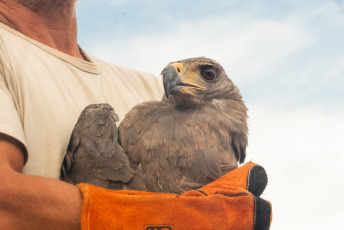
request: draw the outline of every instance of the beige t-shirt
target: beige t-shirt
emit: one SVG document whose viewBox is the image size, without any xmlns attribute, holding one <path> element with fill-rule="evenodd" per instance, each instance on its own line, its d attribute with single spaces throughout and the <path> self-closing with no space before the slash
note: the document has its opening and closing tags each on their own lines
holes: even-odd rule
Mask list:
<svg viewBox="0 0 344 230">
<path fill-rule="evenodd" d="M 70 56 L 29 38 L 22 34 L 0 23 L 0 132 L 15 138 L 25 145 L 28 151 L 28 160 L 23 170 L 23 174 L 37 175 L 55 178 L 59 178 L 61 164 L 65 154 L 73 128 L 82 110 L 88 105 L 94 103 L 108 103 L 112 105 L 121 120 L 129 109 L 138 103 L 150 100 L 161 100 L 163 93 L 161 82 L 153 75 L 114 65 L 107 63 L 93 57 L 89 57 L 92 62 L 87 62 Z"/>
</svg>

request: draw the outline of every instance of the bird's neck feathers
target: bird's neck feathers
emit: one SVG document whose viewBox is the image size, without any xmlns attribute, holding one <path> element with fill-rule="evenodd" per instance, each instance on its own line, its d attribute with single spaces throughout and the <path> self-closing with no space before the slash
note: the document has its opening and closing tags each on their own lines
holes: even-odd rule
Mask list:
<svg viewBox="0 0 344 230">
<path fill-rule="evenodd" d="M 173 96 L 169 98 L 170 103 L 174 104 L 175 108 L 179 110 L 195 110 L 202 109 L 206 102 L 202 100 L 201 99 L 201 98 L 190 95 L 185 95 L 179 94 L 181 95 L 173 95 Z"/>
</svg>

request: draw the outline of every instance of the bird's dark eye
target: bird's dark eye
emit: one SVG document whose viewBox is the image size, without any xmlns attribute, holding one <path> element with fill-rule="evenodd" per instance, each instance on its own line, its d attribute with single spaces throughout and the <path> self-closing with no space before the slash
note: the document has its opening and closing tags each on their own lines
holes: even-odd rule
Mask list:
<svg viewBox="0 0 344 230">
<path fill-rule="evenodd" d="M 206 80 L 214 80 L 216 76 L 216 73 L 213 67 L 211 66 L 204 66 L 201 71 L 201 73 L 202 77 Z"/>
</svg>

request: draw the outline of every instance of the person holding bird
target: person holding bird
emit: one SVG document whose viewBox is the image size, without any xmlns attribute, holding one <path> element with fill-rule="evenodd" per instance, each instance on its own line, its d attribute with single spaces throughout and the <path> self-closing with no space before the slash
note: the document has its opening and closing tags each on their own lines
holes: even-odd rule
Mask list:
<svg viewBox="0 0 344 230">
<path fill-rule="evenodd" d="M 126 134 L 122 129 L 130 123 L 134 126 L 125 128 L 128 136 L 120 136 L 118 141 L 112 129 L 108 140 L 113 140 L 112 144 L 88 141 L 86 134 L 71 139 L 71 134 L 80 114 L 89 104 L 110 104 L 116 114 L 110 116 L 114 124 L 123 119 L 129 110 L 138 104 L 149 101 L 159 101 L 164 94 L 162 84 L 154 75 L 108 63 L 90 55 L 78 45 L 76 11 L 76 0 L 0 0 L 0 177 L 0 229 L 89 229 L 84 217 L 92 217 L 96 224 L 101 222 L 98 215 L 85 215 L 89 206 L 87 192 L 92 189 L 83 184 L 77 186 L 60 180 L 62 162 L 70 166 L 75 162 L 75 156 L 66 154 L 66 150 L 73 152 L 84 147 L 99 158 L 99 147 L 106 146 L 100 152 L 108 157 L 120 151 L 120 161 L 109 161 L 111 167 L 126 167 L 114 181 L 125 179 L 114 184 L 113 189 L 122 188 L 123 183 L 131 184 L 142 178 L 143 184 L 149 191 L 157 182 L 159 187 L 164 188 L 171 182 L 163 182 L 161 177 L 151 180 L 153 174 L 145 170 L 148 166 L 146 161 L 151 155 L 137 155 L 138 151 L 130 152 L 135 136 L 130 134 L 136 130 L 137 125 L 128 117 L 118 133 Z M 179 168 L 174 172 L 176 189 L 163 189 L 162 192 L 182 192 L 194 187 L 190 184 L 196 184 L 198 188 L 236 167 L 237 162 L 243 162 L 247 143 L 246 110 L 235 86 L 225 78 L 219 65 L 209 60 L 172 63 L 166 70 L 168 82 L 165 88 L 166 98 L 161 101 L 171 108 L 172 100 L 179 105 L 188 107 L 197 101 L 202 102 L 203 98 L 197 96 L 213 98 L 211 106 L 219 110 L 227 106 L 221 97 L 222 86 L 232 87 L 229 93 L 233 93 L 232 102 L 235 108 L 228 117 L 232 126 L 229 136 L 225 137 L 220 129 L 211 131 L 210 135 L 218 136 L 223 145 L 218 145 L 215 161 L 208 161 L 210 154 L 218 143 L 207 143 L 207 153 L 202 153 L 206 160 L 193 156 L 192 161 L 209 166 L 210 171 L 203 173 L 204 165 L 199 168 L 194 165 Z M 257 183 L 246 179 L 257 173 L 250 170 L 256 165 L 250 165 L 244 172 L 241 181 L 245 181 L 237 191 L 245 191 L 245 199 L 249 200 L 250 206 L 239 206 L 247 211 L 249 217 L 243 216 L 244 222 L 232 221 L 234 225 L 243 223 L 247 226 L 259 226 L 260 213 L 266 214 L 270 222 L 270 211 L 258 212 L 260 195 L 264 189 L 255 190 Z M 123 227 L 121 220 L 128 219 L 125 223 L 129 224 L 136 216 L 128 212 L 130 205 L 124 205 L 124 209 L 120 210 L 121 218 L 116 223 Z M 152 194 L 153 204 L 160 206 L 166 203 L 165 196 L 158 194 Z M 79 165 L 71 168 L 65 167 L 65 173 L 71 172 L 84 167 Z M 177 165 L 190 164 L 183 155 Z M 176 209 L 174 213 L 182 217 L 185 213 Z M 235 216 L 238 211 L 231 210 L 228 215 Z M 108 135 L 108 130 L 103 130 L 101 138 Z M 96 176 L 102 176 L 103 171 L 96 170 Z M 100 229 L 110 229 L 111 225 L 103 225 Z M 207 212 L 211 210 L 199 210 L 196 206 L 190 209 Z M 105 208 L 112 213 L 115 206 Z M 172 123 L 166 123 L 171 130 L 179 132 L 171 127 Z M 97 197 L 101 197 L 103 190 L 97 192 Z M 144 229 L 156 228 L 153 224 Z M 218 125 L 225 125 L 220 118 Z M 196 176 L 191 173 L 199 172 L 201 175 Z M 128 196 L 131 203 L 135 197 Z M 223 211 L 222 215 L 227 217 L 227 211 Z M 215 86 L 219 78 L 222 83 Z M 109 200 L 104 198 L 105 203 L 109 205 Z M 202 75 L 194 75 L 199 70 Z M 99 181 L 98 177 L 93 177 L 94 181 Z M 116 220 L 109 215 L 104 217 Z M 99 127 L 107 122 L 101 121 Z M 187 183 L 186 188 L 179 185 Z M 147 218 L 153 221 L 151 214 Z M 184 172 L 185 178 L 179 174 Z M 173 224 L 166 227 L 173 228 Z M 140 224 L 140 229 L 145 226 Z M 95 208 L 101 212 L 101 208 Z"/>
</svg>

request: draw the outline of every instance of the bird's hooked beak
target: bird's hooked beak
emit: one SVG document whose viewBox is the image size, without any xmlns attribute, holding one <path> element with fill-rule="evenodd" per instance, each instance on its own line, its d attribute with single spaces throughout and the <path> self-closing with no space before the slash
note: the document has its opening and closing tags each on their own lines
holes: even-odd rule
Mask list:
<svg viewBox="0 0 344 230">
<path fill-rule="evenodd" d="M 174 63 L 170 64 L 162 71 L 163 83 L 166 97 L 169 98 L 170 95 L 175 95 L 188 92 L 190 89 L 205 90 L 205 87 L 200 86 L 194 82 L 198 82 L 197 81 L 195 76 L 189 77 L 191 76 L 185 76 L 184 72 L 184 68 L 183 64 L 179 63 Z"/>
</svg>

